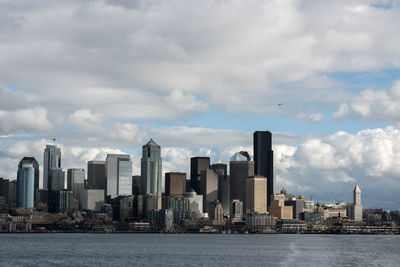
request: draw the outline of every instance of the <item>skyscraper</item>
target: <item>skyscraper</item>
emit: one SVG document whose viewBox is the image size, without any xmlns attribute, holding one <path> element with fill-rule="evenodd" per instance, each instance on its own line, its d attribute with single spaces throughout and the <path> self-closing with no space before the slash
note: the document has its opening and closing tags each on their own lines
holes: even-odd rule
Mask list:
<svg viewBox="0 0 400 267">
<path fill-rule="evenodd" d="M 152 195 L 157 197 L 157 205 L 156 209 L 161 209 L 162 183 L 162 167 L 161 148 L 152 138 L 148 143 L 142 147 L 141 171 L 142 181 L 142 193 L 145 195 Z"/>
<path fill-rule="evenodd" d="M 24 157 L 19 163 L 18 167 L 18 171 L 24 164 L 32 164 L 34 169 L 34 194 L 36 197 L 36 193 L 39 188 L 39 165 L 37 161 L 34 157 Z"/>
<path fill-rule="evenodd" d="M 106 162 L 104 161 L 98 161 L 92 160 L 94 161 L 88 161 L 88 170 L 87 168 L 88 174 L 88 184 L 89 188 L 96 189 L 101 189 L 105 190 L 106 188 L 106 170 L 105 172 L 106 166 Z"/>
<path fill-rule="evenodd" d="M 197 192 L 195 193 L 201 194 L 199 193 L 200 187 L 201 171 L 210 169 L 210 158 L 208 157 L 192 157 L 191 159 L 190 172 L 191 188 Z"/>
<path fill-rule="evenodd" d="M 106 158 L 106 174 L 107 184 L 106 195 L 114 198 L 118 196 L 131 195 L 132 193 L 132 163 L 129 155 L 125 154 L 108 154 Z"/>
<path fill-rule="evenodd" d="M 273 160 L 272 139 L 272 135 L 270 131 L 256 131 L 253 135 L 253 143 L 255 170 L 254 169 L 255 175 L 263 176 L 267 178 L 267 202 L 269 207 L 273 198 L 274 191 L 273 188 Z"/>
<path fill-rule="evenodd" d="M 251 214 L 267 214 L 267 178 L 260 176 L 255 176 L 253 177 L 247 178 L 246 183 L 246 215 Z"/>
<path fill-rule="evenodd" d="M 353 191 L 353 201 L 352 216 L 351 216 L 354 221 L 356 221 L 360 222 L 363 220 L 363 216 L 362 212 L 363 212 L 362 208 L 361 199 L 361 190 L 357 183 Z"/>
<path fill-rule="evenodd" d="M 248 177 L 254 176 L 254 162 L 250 161 L 250 157 L 249 157 L 247 152 L 242 151 L 236 153 L 231 157 L 230 166 L 230 194 L 231 200 L 236 199 L 243 203 L 243 211 L 246 211 L 246 181 Z"/>
<path fill-rule="evenodd" d="M 230 199 L 230 178 L 228 174 L 227 173 L 227 164 L 218 163 L 217 164 L 213 164 L 210 168 L 215 171 L 218 175 L 218 199 L 221 204 L 222 204 L 224 215 L 229 215 L 230 213 L 231 200 Z"/>
<path fill-rule="evenodd" d="M 5 198 L 7 203 L 9 203 L 9 180 L 7 179 L 3 179 L 5 178 L 0 177 L 0 196 L 6 197 Z"/>
<path fill-rule="evenodd" d="M 49 170 L 48 177 L 48 190 L 64 190 L 65 188 L 65 172 L 60 168 L 52 168 Z"/>
<path fill-rule="evenodd" d="M 17 206 L 20 208 L 33 208 L 34 198 L 34 176 L 35 170 L 33 164 L 23 164 L 21 167 L 20 165 L 18 169 L 17 180 Z"/>
<path fill-rule="evenodd" d="M 186 191 L 186 173 L 174 172 L 167 172 L 169 173 L 165 173 L 165 192 L 166 196 L 173 196 L 182 197 L 185 195 Z"/>
<path fill-rule="evenodd" d="M 55 145 L 46 145 L 46 147 L 44 151 L 43 174 L 43 189 L 51 190 L 49 187 L 49 173 L 52 168 L 61 168 L 61 150 Z"/>
<path fill-rule="evenodd" d="M 79 201 L 80 201 L 80 197 L 82 192 L 84 188 L 85 176 L 85 170 L 81 168 L 71 168 L 67 170 L 67 188 L 68 190 L 73 192 L 73 198 Z"/>
<path fill-rule="evenodd" d="M 208 169 L 209 170 L 202 170 L 201 173 L 200 190 L 200 194 L 203 195 L 203 205 L 204 211 L 208 213 L 211 217 L 212 216 L 214 204 L 218 199 L 218 174 L 212 170 Z"/>
</svg>

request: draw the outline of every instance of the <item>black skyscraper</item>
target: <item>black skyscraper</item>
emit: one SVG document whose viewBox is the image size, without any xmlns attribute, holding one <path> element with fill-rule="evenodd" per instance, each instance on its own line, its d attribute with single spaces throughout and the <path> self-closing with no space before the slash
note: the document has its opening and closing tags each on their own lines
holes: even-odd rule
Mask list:
<svg viewBox="0 0 400 267">
<path fill-rule="evenodd" d="M 194 157 L 192 158 L 191 159 L 191 164 L 190 168 L 191 170 L 190 172 L 191 188 L 195 190 L 196 193 L 200 194 L 200 189 L 201 171 L 204 170 L 208 170 L 210 167 L 210 158 L 208 157 Z"/>
<path fill-rule="evenodd" d="M 253 135 L 254 163 L 255 161 L 255 175 L 267 177 L 267 199 L 268 207 L 270 206 L 274 191 L 273 188 L 273 162 L 272 139 L 272 135 L 270 131 L 256 131 Z"/>
</svg>

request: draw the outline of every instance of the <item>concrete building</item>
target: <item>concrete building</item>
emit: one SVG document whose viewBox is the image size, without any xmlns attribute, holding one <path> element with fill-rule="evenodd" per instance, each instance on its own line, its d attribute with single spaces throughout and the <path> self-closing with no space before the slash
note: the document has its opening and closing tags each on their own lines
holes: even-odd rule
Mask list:
<svg viewBox="0 0 400 267">
<path fill-rule="evenodd" d="M 357 183 L 353 191 L 353 197 L 352 214 L 351 219 L 357 222 L 362 222 L 363 220 L 363 212 L 361 200 L 361 190 Z"/>
<path fill-rule="evenodd" d="M 237 199 L 233 199 L 232 201 L 231 208 L 231 212 L 230 216 L 232 223 L 236 222 L 243 221 L 243 202 Z"/>
<path fill-rule="evenodd" d="M 43 172 L 43 189 L 52 190 L 50 187 L 49 183 L 50 175 L 50 170 L 54 168 L 55 169 L 61 169 L 61 150 L 55 145 L 46 145 L 46 147 L 44 151 Z"/>
<path fill-rule="evenodd" d="M 106 190 L 106 196 L 110 196 L 112 198 L 119 196 L 126 196 L 132 194 L 132 163 L 129 155 L 125 154 L 108 154 L 106 158 L 106 177 L 107 183 Z"/>
<path fill-rule="evenodd" d="M 254 176 L 246 179 L 246 214 L 267 214 L 267 178 L 262 176 Z"/>
<path fill-rule="evenodd" d="M 160 204 L 161 202 L 161 197 L 157 196 L 159 195 L 148 194 L 147 195 L 143 195 L 143 216 L 144 218 L 148 218 L 149 212 L 155 210 L 160 210 L 159 202 Z"/>
<path fill-rule="evenodd" d="M 201 171 L 210 169 L 210 158 L 208 157 L 192 157 L 191 160 L 190 171 L 190 175 L 191 187 L 196 193 L 201 194 L 200 191 L 200 187 Z M 186 189 L 189 190 L 189 188 Z"/>
<path fill-rule="evenodd" d="M 187 219 L 189 220 L 193 220 L 196 218 L 196 214 L 194 212 L 190 211 L 190 202 L 189 198 L 185 197 L 184 197 L 171 196 L 167 197 L 166 205 L 166 209 L 172 210 L 174 214 L 174 224 L 179 225 L 181 224 L 183 220 Z"/>
<path fill-rule="evenodd" d="M 141 171 L 142 181 L 142 191 L 144 195 L 152 194 L 153 196 L 157 196 L 158 201 L 157 203 L 156 210 L 161 209 L 162 205 L 161 199 L 162 195 L 162 167 L 161 148 L 152 138 L 148 143 L 142 147 Z"/>
<path fill-rule="evenodd" d="M 142 179 L 140 175 L 136 175 L 132 176 L 132 195 L 142 195 Z"/>
<path fill-rule="evenodd" d="M 49 191 L 56 190 L 64 190 L 65 188 L 65 172 L 60 168 L 53 168 L 49 170 L 48 175 L 48 189 Z"/>
<path fill-rule="evenodd" d="M 189 189 L 187 193 L 186 191 L 185 197 L 189 200 L 189 210 L 195 213 L 196 214 L 196 218 L 201 218 L 203 215 L 203 197 L 202 195 L 198 195 L 194 190 L 195 189 Z"/>
<path fill-rule="evenodd" d="M 216 225 L 223 225 L 224 223 L 224 216 L 222 204 L 217 200 L 213 203 L 213 211 L 211 215 L 211 217 L 213 220 L 213 224 Z"/>
<path fill-rule="evenodd" d="M 293 213 L 292 218 L 293 216 L 293 219 L 299 220 L 301 215 L 304 211 L 305 202 L 304 198 L 294 198 L 296 199 L 289 200 L 285 200 L 285 206 L 292 206 Z"/>
<path fill-rule="evenodd" d="M 36 194 L 39 189 L 39 165 L 37 161 L 34 157 L 23 157 L 23 159 L 19 162 L 18 167 L 18 169 L 23 168 L 21 167 L 25 164 L 32 164 L 32 165 L 34 169 L 34 200 L 36 195 Z"/>
<path fill-rule="evenodd" d="M 230 212 L 230 207 L 231 203 L 230 199 L 230 176 L 228 175 L 227 168 L 227 164 L 218 163 L 216 164 L 212 164 L 210 168 L 218 174 L 218 199 L 221 204 L 222 204 L 223 208 L 224 215 L 229 216 Z"/>
<path fill-rule="evenodd" d="M 285 206 L 285 201 L 281 199 L 273 199 L 271 205 L 270 204 L 269 214 L 274 216 L 279 219 L 293 219 L 293 206 Z"/>
<path fill-rule="evenodd" d="M 88 161 L 88 165 L 87 169 L 88 175 L 88 187 L 94 189 L 101 189 L 106 190 L 106 161 L 98 161 L 92 160 L 94 161 Z"/>
<path fill-rule="evenodd" d="M 242 151 L 236 153 L 231 157 L 230 166 L 230 196 L 232 200 L 236 199 L 244 203 L 243 204 L 244 212 L 246 209 L 246 182 L 247 178 L 254 176 L 254 162 L 250 161 L 250 157 L 249 157 L 247 152 Z"/>
<path fill-rule="evenodd" d="M 272 199 L 273 199 L 274 190 L 273 163 L 272 137 L 271 131 L 256 131 L 253 135 L 254 164 L 255 170 L 255 174 L 262 176 L 267 178 L 267 202 L 269 207 Z"/>
<path fill-rule="evenodd" d="M 81 195 L 80 204 L 81 202 L 81 208 L 84 210 L 93 210 L 100 211 L 101 207 L 104 203 L 104 190 L 102 189 L 83 189 Z"/>
<path fill-rule="evenodd" d="M 248 214 L 246 217 L 246 227 L 249 232 L 262 232 L 275 226 L 276 222 L 276 218 L 274 216 L 265 214 Z"/>
<path fill-rule="evenodd" d="M 200 189 L 200 193 L 203 197 L 203 206 L 204 212 L 208 213 L 210 216 L 213 212 L 213 207 L 214 203 L 218 200 L 218 177 L 217 173 L 212 170 L 208 169 L 209 170 L 202 170 L 201 172 Z"/>
<path fill-rule="evenodd" d="M 20 208 L 29 209 L 33 208 L 34 204 L 34 179 L 35 171 L 34 167 L 32 163 L 30 164 L 26 163 L 18 167 L 17 188 L 17 206 Z"/>
<path fill-rule="evenodd" d="M 80 201 L 81 199 L 81 193 L 84 189 L 85 177 L 85 170 L 81 168 L 72 168 L 67 170 L 67 190 L 72 191 L 74 199 Z"/>
<path fill-rule="evenodd" d="M 165 192 L 166 196 L 175 196 L 182 197 L 185 195 L 186 191 L 186 173 L 174 172 L 167 172 L 169 173 L 165 173 Z"/>
</svg>

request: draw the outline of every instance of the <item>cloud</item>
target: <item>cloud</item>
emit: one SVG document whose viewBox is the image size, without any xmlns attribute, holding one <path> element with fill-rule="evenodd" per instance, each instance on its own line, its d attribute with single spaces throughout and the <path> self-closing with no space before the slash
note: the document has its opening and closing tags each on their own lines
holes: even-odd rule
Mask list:
<svg viewBox="0 0 400 267">
<path fill-rule="evenodd" d="M 9 111 L 18 109 L 26 107 L 27 103 L 27 100 L 25 95 L 23 94 L 14 92 L 7 88 L 2 86 L 0 86 L 0 110 L 9 110 Z"/>
<path fill-rule="evenodd" d="M 80 110 L 75 111 L 69 116 L 68 121 L 80 129 L 84 130 L 85 131 L 99 131 L 103 130 L 103 116 L 100 114 L 96 114 L 92 113 L 92 111 L 88 109 L 84 109 Z"/>
<path fill-rule="evenodd" d="M 397 27 L 400 22 L 400 9 L 395 5 L 387 9 L 378 8 L 375 1 L 331 1 L 322 3 L 301 1 L 253 1 L 242 3 L 233 0 L 223 1 L 174 1 L 167 4 L 163 1 L 58 1 L 56 5 L 52 1 L 44 0 L 34 4 L 26 1 L 10 4 L 1 4 L 5 15 L 1 20 L 0 37 L 4 41 L 1 45 L 0 83 L 14 84 L 36 105 L 48 107 L 54 113 L 70 113 L 76 110 L 90 109 L 94 113 L 100 113 L 108 117 L 123 119 L 174 119 L 183 117 L 192 112 L 203 111 L 210 107 L 230 111 L 246 111 L 259 114 L 282 114 L 282 109 L 273 108 L 285 98 L 291 103 L 327 103 L 342 101 L 346 91 L 329 90 L 336 83 L 328 78 L 330 73 L 343 72 L 373 71 L 390 67 L 395 68 L 400 66 Z M 275 88 L 287 88 L 288 84 L 303 81 L 304 85 L 294 94 Z M 287 116 L 294 116 L 304 105 L 292 105 L 296 112 L 286 111 Z M 312 105 L 307 114 L 316 114 L 321 106 Z"/>
<path fill-rule="evenodd" d="M 47 110 L 41 107 L 37 107 L 32 109 L 24 109 L 13 111 L 4 111 L 0 110 L 0 134 L 6 134 L 6 135 L 14 133 L 32 133 L 45 132 L 49 131 L 53 128 L 52 124 L 48 121 L 47 116 Z"/>
<path fill-rule="evenodd" d="M 340 118 L 345 116 L 352 115 L 362 118 L 378 121 L 400 122 L 400 80 L 398 80 L 393 83 L 392 87 L 388 90 L 374 90 L 368 89 L 362 91 L 357 95 L 348 103 L 342 103 L 339 108 L 337 112 L 332 116 L 335 118 Z"/>
<path fill-rule="evenodd" d="M 306 120 L 312 123 L 317 123 L 322 121 L 323 119 L 323 115 L 319 113 L 308 114 L 302 113 L 298 113 L 296 117 L 297 119 Z"/>
</svg>

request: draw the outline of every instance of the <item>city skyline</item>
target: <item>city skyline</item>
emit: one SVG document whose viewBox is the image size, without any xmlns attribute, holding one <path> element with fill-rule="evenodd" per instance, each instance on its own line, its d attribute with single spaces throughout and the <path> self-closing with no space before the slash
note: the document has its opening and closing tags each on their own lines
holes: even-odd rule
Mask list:
<svg viewBox="0 0 400 267">
<path fill-rule="evenodd" d="M 188 157 L 210 157 L 213 163 L 228 163 L 231 156 L 237 151 L 253 151 L 251 134 L 257 130 L 273 132 L 274 190 L 284 188 L 291 192 L 323 200 L 350 200 L 346 189 L 358 183 L 363 190 L 365 207 L 399 209 L 400 171 L 400 93 L 400 51 L 398 47 L 398 30 L 400 23 L 400 6 L 394 1 L 369 0 L 305 1 L 252 1 L 248 3 L 231 0 L 221 1 L 208 0 L 202 2 L 178 0 L 167 4 L 162 1 L 69 1 L 63 0 L 56 2 L 45 0 L 33 4 L 23 1 L 2 1 L 0 8 L 6 16 L 1 19 L 0 82 L 0 177 L 16 179 L 16 166 L 23 156 L 34 156 L 43 167 L 42 149 L 54 138 L 63 150 L 63 168 L 85 168 L 88 160 L 104 160 L 107 154 L 119 153 L 132 155 L 134 174 L 139 174 L 141 147 L 151 136 L 162 146 L 163 171 L 189 172 Z"/>
</svg>

